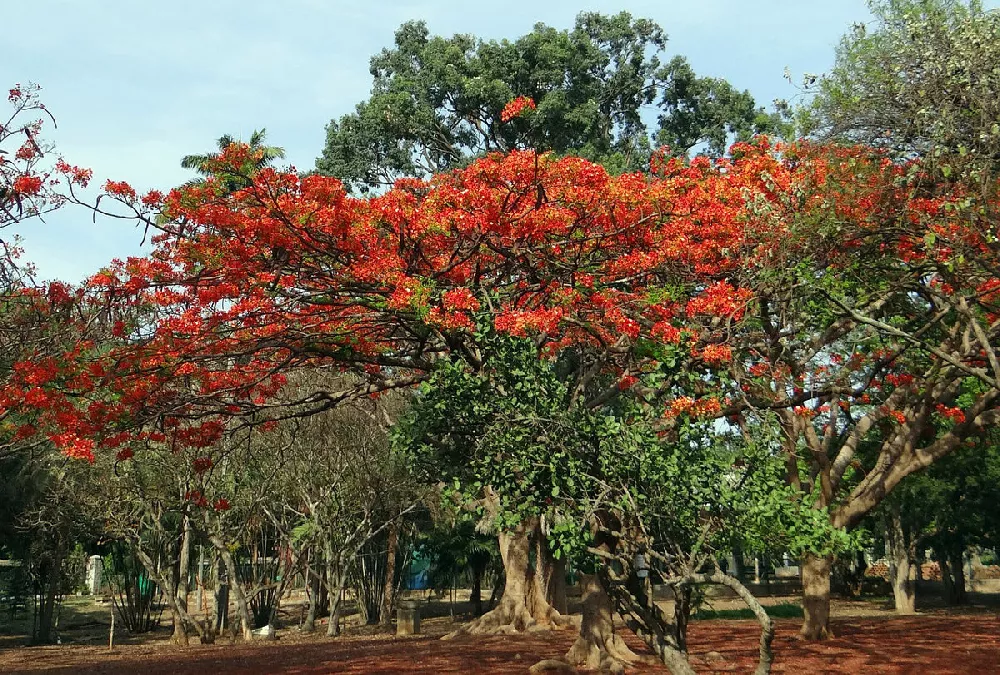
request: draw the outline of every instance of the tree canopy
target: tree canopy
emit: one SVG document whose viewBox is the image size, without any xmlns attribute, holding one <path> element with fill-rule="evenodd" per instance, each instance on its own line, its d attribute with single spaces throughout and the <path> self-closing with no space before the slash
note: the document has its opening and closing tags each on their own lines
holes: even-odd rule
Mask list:
<svg viewBox="0 0 1000 675">
<path fill-rule="evenodd" d="M 424 22 L 407 22 L 397 30 L 394 45 L 371 58 L 372 89 L 370 99 L 359 104 L 354 112 L 329 123 L 325 148 L 315 167 L 320 173 L 341 178 L 350 188 L 363 191 L 389 186 L 399 177 L 422 177 L 459 167 L 490 152 L 505 152 L 526 147 L 585 157 L 619 171 L 645 168 L 652 148 L 667 144 L 679 155 L 703 145 L 710 153 L 721 156 L 730 141 L 773 129 L 773 119 L 756 104 L 752 96 L 721 79 L 696 75 L 684 57 L 664 58 L 667 36 L 656 23 L 622 14 L 580 13 L 572 30 L 560 30 L 538 23 L 532 32 L 514 40 L 486 41 L 470 35 L 432 36 Z M 537 106 L 533 113 L 509 125 L 502 115 L 507 103 L 519 97 L 531 98 Z"/>
</svg>

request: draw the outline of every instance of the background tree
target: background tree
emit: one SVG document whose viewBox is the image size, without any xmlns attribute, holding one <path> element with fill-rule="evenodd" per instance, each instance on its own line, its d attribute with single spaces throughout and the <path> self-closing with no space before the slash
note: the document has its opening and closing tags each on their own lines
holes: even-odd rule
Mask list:
<svg viewBox="0 0 1000 675">
<path fill-rule="evenodd" d="M 272 166 L 276 159 L 285 159 L 285 151 L 281 147 L 265 145 L 266 129 L 252 131 L 249 139 L 245 144 L 249 151 L 246 161 L 239 167 L 230 167 L 228 172 L 220 174 L 218 170 L 218 161 L 221 153 L 233 145 L 244 145 L 243 141 L 228 134 L 219 137 L 216 142 L 218 152 L 185 155 L 180 162 L 182 168 L 194 170 L 202 176 L 187 182 L 189 186 L 203 185 L 207 177 L 212 176 L 220 182 L 224 189 L 231 192 L 247 186 L 251 176 L 266 167 Z"/>
<path fill-rule="evenodd" d="M 526 147 L 585 157 L 617 171 L 645 170 L 653 144 L 667 144 L 679 155 L 703 146 L 712 154 L 723 155 L 729 141 L 772 129 L 774 120 L 757 106 L 749 92 L 738 90 L 724 80 L 697 76 L 682 56 L 662 62 L 667 36 L 656 23 L 621 13 L 613 16 L 582 12 L 571 30 L 559 30 L 538 23 L 532 32 L 512 41 L 485 41 L 470 35 L 431 36 L 424 22 L 406 22 L 396 33 L 394 45 L 371 58 L 373 85 L 370 98 L 349 114 L 328 124 L 326 145 L 315 167 L 320 173 L 340 178 L 353 189 L 364 191 L 386 187 L 401 177 L 422 177 L 466 165 L 474 157 Z M 506 105 L 522 96 L 538 104 L 534 113 L 508 124 Z"/>
<path fill-rule="evenodd" d="M 995 443 L 995 433 L 991 429 L 981 437 L 969 439 L 963 447 L 920 474 L 908 477 L 878 513 L 886 530 L 887 554 L 891 561 L 890 580 L 893 584 L 897 612 L 912 613 L 915 608 L 915 573 L 913 567 L 921 562 L 923 549 L 931 548 L 935 559 L 940 565 L 946 600 L 950 605 L 965 602 L 965 576 L 963 555 L 973 547 L 992 547 L 996 544 L 1000 514 L 997 510 L 1000 461 Z"/>
<path fill-rule="evenodd" d="M 897 157 L 920 156 L 941 165 L 941 170 L 985 182 L 996 176 L 1000 153 L 1000 102 L 1000 76 L 994 67 L 1000 56 L 1000 12 L 985 10 L 979 0 L 872 0 L 869 5 L 875 19 L 874 25 L 857 24 L 839 43 L 834 68 L 810 88 L 816 95 L 803 112 L 804 132 L 814 136 L 890 149 Z"/>
</svg>

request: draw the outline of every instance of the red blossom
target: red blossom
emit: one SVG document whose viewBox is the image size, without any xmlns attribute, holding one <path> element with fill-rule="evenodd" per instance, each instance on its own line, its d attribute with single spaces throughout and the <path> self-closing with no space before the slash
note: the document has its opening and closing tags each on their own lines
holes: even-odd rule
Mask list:
<svg viewBox="0 0 1000 675">
<path fill-rule="evenodd" d="M 520 96 L 507 103 L 501 114 L 501 122 L 507 122 L 514 118 L 522 115 L 525 110 L 536 110 L 536 104 L 532 98 L 524 96 Z"/>
<path fill-rule="evenodd" d="M 203 457 L 194 458 L 192 464 L 193 470 L 197 473 L 203 473 L 211 469 L 214 463 L 210 457 Z"/>
<path fill-rule="evenodd" d="M 108 180 L 104 186 L 104 191 L 109 195 L 128 201 L 134 201 L 137 196 L 135 191 L 127 182 L 121 181 L 116 181 Z"/>
<path fill-rule="evenodd" d="M 13 188 L 16 193 L 29 196 L 38 194 L 42 190 L 43 181 L 41 177 L 32 175 L 21 175 L 14 180 L 13 184 Z"/>
</svg>

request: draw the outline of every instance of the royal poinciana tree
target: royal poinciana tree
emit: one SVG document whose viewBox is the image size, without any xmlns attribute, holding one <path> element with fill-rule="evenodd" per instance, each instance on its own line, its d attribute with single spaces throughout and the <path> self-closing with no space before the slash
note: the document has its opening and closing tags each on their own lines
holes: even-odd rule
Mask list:
<svg viewBox="0 0 1000 675">
<path fill-rule="evenodd" d="M 44 369 L 29 359 L 4 392 L 9 404 L 36 411 L 31 426 L 77 457 L 134 440 L 208 445 L 216 441 L 232 415 L 305 415 L 353 398 L 421 382 L 444 353 L 481 369 L 484 355 L 473 328 L 472 312 L 488 312 L 497 331 L 532 337 L 545 354 L 582 346 L 595 357 L 581 364 L 583 379 L 614 373 L 595 406 L 629 389 L 642 374 L 645 400 L 662 406 L 664 433 L 681 417 L 727 417 L 736 425 L 766 408 L 781 419 L 789 483 L 841 528 L 851 528 L 904 477 L 951 451 L 998 416 L 995 214 L 994 194 L 933 182 L 916 163 L 894 163 L 869 150 L 803 146 L 775 148 L 760 139 L 733 147 L 731 160 L 658 160 L 652 173 L 613 175 L 586 160 L 522 151 L 487 156 L 460 170 L 425 180 L 403 179 L 384 195 L 352 199 L 337 179 L 262 169 L 245 188 L 231 193 L 210 177 L 204 185 L 139 196 L 125 183 L 108 182 L 105 189 L 159 232 L 151 255 L 113 264 L 89 280 L 87 301 L 116 310 L 112 341 L 101 348 L 77 347 Z M 289 370 L 327 362 L 366 376 L 358 387 L 317 391 L 278 405 L 272 401 Z M 804 557 L 807 636 L 828 633 L 829 551 L 818 550 Z M 237 171 L 254 151 L 234 144 L 216 159 L 219 173 Z M 872 465 L 862 465 L 857 445 L 866 440 L 881 447 Z M 518 98 L 504 112 L 505 119 L 531 114 L 532 101 Z M 954 406 L 959 390 L 973 392 L 962 409 Z"/>
</svg>

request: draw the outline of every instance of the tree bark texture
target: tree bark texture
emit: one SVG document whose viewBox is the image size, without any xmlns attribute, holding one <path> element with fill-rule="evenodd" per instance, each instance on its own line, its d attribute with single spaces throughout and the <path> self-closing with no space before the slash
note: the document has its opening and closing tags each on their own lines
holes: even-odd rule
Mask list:
<svg viewBox="0 0 1000 675">
<path fill-rule="evenodd" d="M 832 560 L 830 556 L 820 556 L 808 553 L 802 560 L 801 571 L 803 591 L 804 622 L 799 634 L 804 638 L 810 640 L 826 639 L 833 636 L 830 626 L 830 575 Z"/>
</svg>

